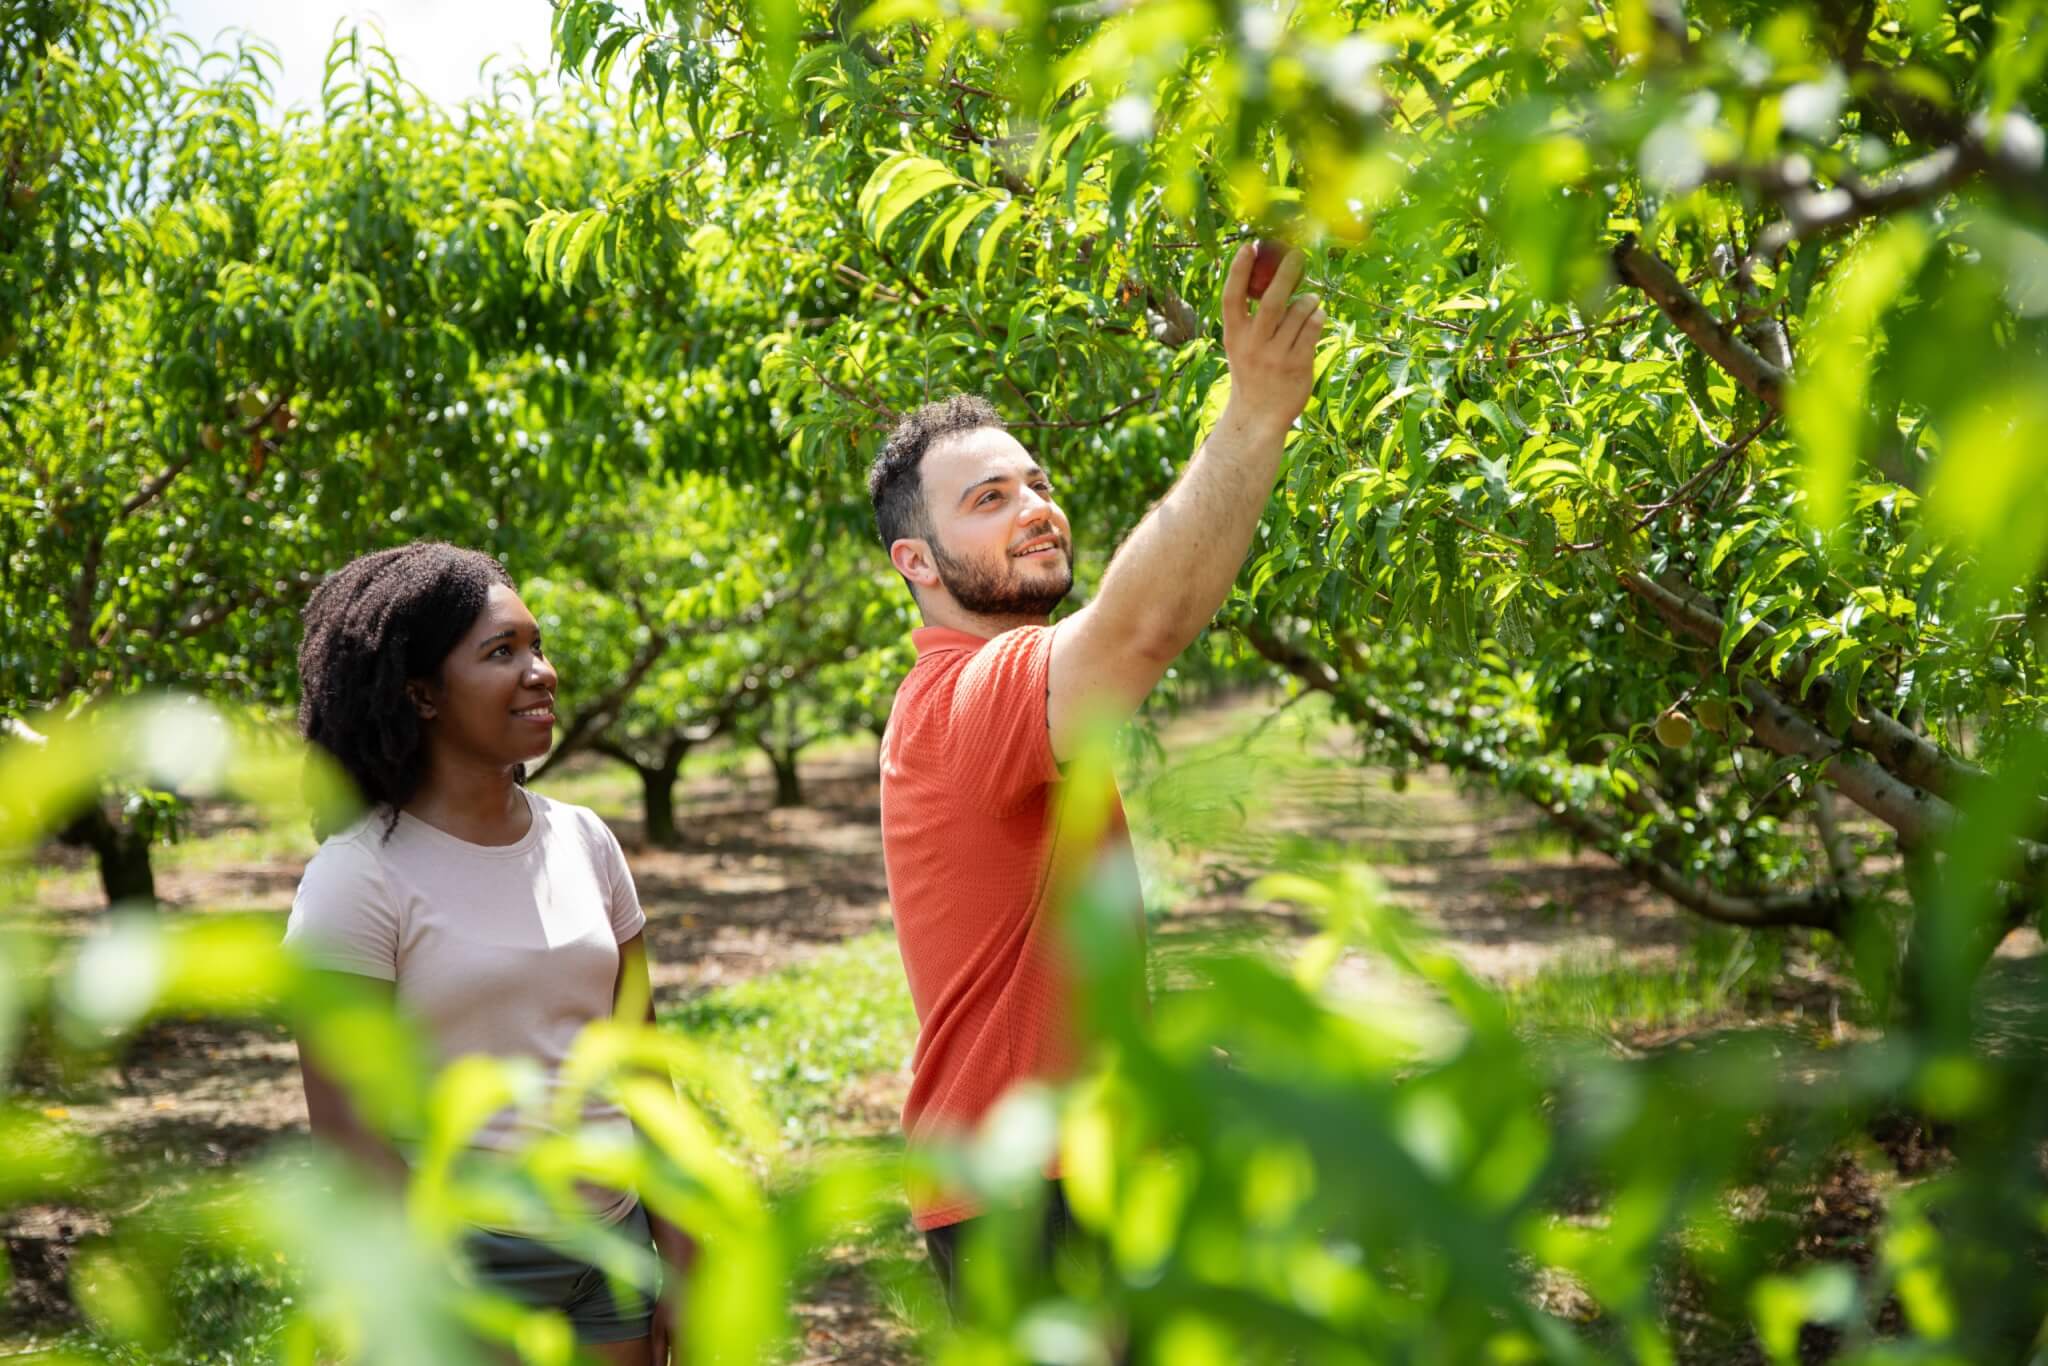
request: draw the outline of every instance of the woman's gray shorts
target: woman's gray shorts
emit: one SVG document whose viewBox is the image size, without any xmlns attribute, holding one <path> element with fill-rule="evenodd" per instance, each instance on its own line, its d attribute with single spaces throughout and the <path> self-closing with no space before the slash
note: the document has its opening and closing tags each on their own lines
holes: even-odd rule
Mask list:
<svg viewBox="0 0 2048 1366">
<path fill-rule="evenodd" d="M 464 1240 L 467 1253 L 483 1284 L 526 1305 L 559 1310 L 566 1314 L 579 1345 L 626 1342 L 650 1335 L 654 1304 L 636 1288 L 622 1285 L 623 1302 L 614 1295 L 612 1283 L 601 1269 L 574 1258 L 539 1240 L 477 1229 Z M 651 1229 L 645 1207 L 637 1202 L 617 1226 L 620 1234 L 637 1244 L 652 1246 Z"/>
</svg>

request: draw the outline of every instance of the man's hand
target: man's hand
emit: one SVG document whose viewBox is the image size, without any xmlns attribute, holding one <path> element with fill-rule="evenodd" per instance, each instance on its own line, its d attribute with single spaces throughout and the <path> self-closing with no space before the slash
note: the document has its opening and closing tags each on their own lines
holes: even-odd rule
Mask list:
<svg viewBox="0 0 2048 1366">
<path fill-rule="evenodd" d="M 1302 413 L 1313 385 L 1315 348 L 1325 319 L 1317 294 L 1290 297 L 1302 276 L 1305 258 L 1299 250 L 1288 251 L 1254 312 L 1249 293 L 1255 251 L 1252 242 L 1241 245 L 1229 268 L 1223 290 L 1224 343 L 1231 377 L 1231 390 L 1223 421 L 1264 433 L 1283 431 Z"/>
<path fill-rule="evenodd" d="M 1053 753 L 1060 760 L 1070 759 L 1095 723 L 1129 716 L 1223 603 L 1245 557 L 1277 473 L 1286 432 L 1305 406 L 1314 378 L 1314 352 L 1324 319 L 1316 296 L 1289 299 L 1302 274 L 1302 255 L 1292 251 L 1282 262 L 1255 313 L 1246 299 L 1254 250 L 1247 243 L 1232 261 L 1223 290 L 1225 343 L 1232 387 L 1224 412 L 1176 485 L 1137 526 L 1112 559 L 1094 601 L 1054 628 L 1046 705 Z"/>
</svg>

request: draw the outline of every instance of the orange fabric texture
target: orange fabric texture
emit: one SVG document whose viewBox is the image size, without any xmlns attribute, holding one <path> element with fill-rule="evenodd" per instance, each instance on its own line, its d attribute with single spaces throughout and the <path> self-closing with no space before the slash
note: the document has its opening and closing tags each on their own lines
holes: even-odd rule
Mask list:
<svg viewBox="0 0 2048 1366">
<path fill-rule="evenodd" d="M 1054 869 L 1052 799 L 1059 776 L 1049 737 L 1047 692 L 1053 628 L 1023 626 L 989 640 L 941 627 L 914 631 L 917 660 L 898 690 L 881 749 L 881 816 L 885 862 L 899 947 L 920 1026 L 903 1124 L 911 1144 L 965 1135 L 1015 1082 L 1066 1077 L 1078 1061 L 1063 952 L 1044 897 Z M 944 1226 L 978 1212 L 960 1194 L 912 1188 L 912 1216 L 920 1230 Z M 1128 856 L 1129 836 L 1119 804 L 1105 836 Z"/>
</svg>

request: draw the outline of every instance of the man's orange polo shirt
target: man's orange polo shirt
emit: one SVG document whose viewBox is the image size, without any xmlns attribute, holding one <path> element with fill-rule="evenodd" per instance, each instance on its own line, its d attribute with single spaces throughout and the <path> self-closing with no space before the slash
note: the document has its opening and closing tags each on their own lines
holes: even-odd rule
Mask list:
<svg viewBox="0 0 2048 1366">
<path fill-rule="evenodd" d="M 916 662 L 899 688 L 881 747 L 881 815 L 885 863 L 898 941 L 920 1027 L 903 1121 L 910 1143 L 965 1135 L 1016 1081 L 1068 1076 L 1079 1059 L 1062 946 L 1045 898 L 1055 863 L 1053 798 L 1059 774 L 1048 731 L 1048 684 L 1052 627 L 1022 627 L 988 640 L 944 627 L 915 630 Z M 973 1205 L 956 1194 L 912 1191 L 912 1214 L 920 1230 L 944 1226 L 977 1213 Z M 1129 858 L 1129 836 L 1119 804 L 1104 838 Z M 1085 850 L 1090 863 L 1108 849 Z"/>
</svg>

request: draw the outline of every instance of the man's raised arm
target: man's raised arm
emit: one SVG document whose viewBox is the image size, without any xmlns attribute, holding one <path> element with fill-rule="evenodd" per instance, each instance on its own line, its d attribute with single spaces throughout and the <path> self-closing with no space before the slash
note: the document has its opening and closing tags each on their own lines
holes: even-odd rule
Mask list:
<svg viewBox="0 0 2048 1366">
<path fill-rule="evenodd" d="M 1215 615 L 1236 579 L 1276 477 L 1285 434 L 1305 405 L 1312 386 L 1314 353 L 1324 318 L 1316 295 L 1305 295 L 1283 305 L 1302 274 L 1302 256 L 1295 251 L 1281 264 L 1256 315 L 1247 297 L 1254 250 L 1247 242 L 1232 261 L 1223 290 L 1224 341 L 1231 380 L 1230 396 L 1220 419 L 1168 494 L 1148 513 L 1114 554 L 1095 599 L 1055 629 L 1051 648 L 1048 711 L 1053 751 L 1063 761 L 1072 755 L 1090 725 L 1126 719 Z"/>
</svg>

